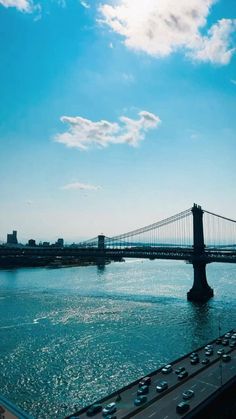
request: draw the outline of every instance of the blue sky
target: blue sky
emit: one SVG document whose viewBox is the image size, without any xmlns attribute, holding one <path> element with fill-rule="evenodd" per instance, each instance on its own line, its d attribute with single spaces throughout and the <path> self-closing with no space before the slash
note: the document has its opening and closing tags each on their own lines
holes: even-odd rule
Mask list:
<svg viewBox="0 0 236 419">
<path fill-rule="evenodd" d="M 156 221 L 186 209 L 196 202 L 211 211 L 236 219 L 236 134 L 236 14 L 235 1 L 191 0 L 148 0 L 139 0 L 136 4 L 131 0 L 55 1 L 0 0 L 0 96 L 0 174 L 1 178 L 0 225 L 0 240 L 4 240 L 7 233 L 16 228 L 21 241 L 31 238 L 52 240 L 62 236 L 69 242 L 103 233 L 108 235 L 121 233 Z"/>
</svg>

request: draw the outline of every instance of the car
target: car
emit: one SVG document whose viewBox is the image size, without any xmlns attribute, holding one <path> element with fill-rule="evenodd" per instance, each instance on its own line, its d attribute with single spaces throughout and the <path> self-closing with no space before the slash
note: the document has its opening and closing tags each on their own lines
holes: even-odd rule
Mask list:
<svg viewBox="0 0 236 419">
<path fill-rule="evenodd" d="M 142 395 L 138 397 L 134 400 L 134 405 L 137 406 L 139 406 L 143 404 L 147 401 L 147 397 L 143 395 Z"/>
<path fill-rule="evenodd" d="M 234 347 L 236 346 L 236 341 L 232 341 L 229 345 L 229 347 L 233 348 Z"/>
<path fill-rule="evenodd" d="M 214 355 L 213 354 L 213 350 L 207 350 L 206 352 L 205 350 L 205 355 L 208 356 Z"/>
<path fill-rule="evenodd" d="M 102 411 L 102 405 L 96 403 L 96 404 L 91 405 L 88 409 L 86 413 L 88 417 L 89 416 L 93 416 L 98 413 Z"/>
<path fill-rule="evenodd" d="M 194 391 L 190 389 L 188 391 L 187 389 L 184 393 L 183 391 L 182 397 L 183 395 L 183 399 L 187 400 L 193 397 L 194 395 Z"/>
<path fill-rule="evenodd" d="M 199 357 L 195 357 L 191 359 L 190 362 L 192 365 L 195 365 L 199 363 Z"/>
<path fill-rule="evenodd" d="M 164 374 L 168 374 L 168 373 L 172 372 L 172 366 L 169 364 L 167 365 L 166 366 L 162 368 L 161 372 Z"/>
<path fill-rule="evenodd" d="M 190 405 L 188 403 L 184 402 L 180 402 L 176 407 L 176 412 L 180 414 L 186 413 L 190 408 Z"/>
<path fill-rule="evenodd" d="M 217 338 L 215 342 L 217 345 L 221 344 L 222 340 L 221 338 Z"/>
<path fill-rule="evenodd" d="M 186 370 L 184 371 L 179 374 L 178 375 L 178 379 L 181 380 L 188 377 L 188 373 Z"/>
<path fill-rule="evenodd" d="M 222 339 L 222 345 L 227 346 L 229 345 L 229 340 L 227 339 Z"/>
<path fill-rule="evenodd" d="M 107 419 L 117 419 L 117 416 L 113 415 L 108 415 L 104 418 Z"/>
<path fill-rule="evenodd" d="M 112 414 L 116 412 L 117 409 L 116 404 L 115 402 L 112 402 L 110 403 L 104 407 L 102 411 L 103 415 L 103 416 L 107 416 L 108 414 Z"/>
<path fill-rule="evenodd" d="M 236 333 L 233 333 L 231 337 L 231 339 L 236 340 Z"/>
<path fill-rule="evenodd" d="M 179 368 L 175 370 L 175 372 L 177 375 L 186 369 L 184 368 L 186 367 L 181 366 L 183 367 L 179 367 Z"/>
<path fill-rule="evenodd" d="M 156 391 L 159 392 L 161 392 L 167 389 L 168 387 L 168 383 L 165 381 L 161 381 L 157 384 L 156 389 Z"/>
<path fill-rule="evenodd" d="M 223 347 L 221 350 L 220 348 L 217 352 L 217 354 L 221 356 L 222 355 L 226 352 L 225 351 Z"/>
<path fill-rule="evenodd" d="M 209 364 L 210 362 L 209 358 L 206 358 L 202 360 L 201 363 L 205 365 Z"/>
<path fill-rule="evenodd" d="M 199 357 L 198 353 L 196 352 L 194 352 L 190 354 L 190 358 L 193 359 L 191 358 Z"/>
<path fill-rule="evenodd" d="M 212 349 L 213 351 L 213 345 L 210 344 L 206 345 L 207 346 L 203 349 L 207 350 L 211 350 Z"/>
<path fill-rule="evenodd" d="M 231 356 L 229 354 L 226 354 L 222 355 L 222 361 L 227 362 L 229 362 L 231 360 Z"/>
<path fill-rule="evenodd" d="M 150 385 L 151 383 L 151 377 L 149 376 L 145 376 L 147 377 L 143 377 L 139 383 L 139 387 L 141 387 L 145 385 Z"/>
<path fill-rule="evenodd" d="M 231 333 L 229 332 L 225 334 L 224 337 L 224 338 L 229 339 L 231 337 Z"/>
<path fill-rule="evenodd" d="M 149 390 L 149 386 L 147 385 L 143 385 L 145 386 L 142 386 L 138 389 L 137 394 L 138 395 L 148 394 Z"/>
</svg>

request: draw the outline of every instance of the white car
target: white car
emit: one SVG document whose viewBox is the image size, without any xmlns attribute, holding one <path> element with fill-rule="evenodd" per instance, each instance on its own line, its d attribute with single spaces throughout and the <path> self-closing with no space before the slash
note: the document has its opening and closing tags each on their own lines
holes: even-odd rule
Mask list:
<svg viewBox="0 0 236 419">
<path fill-rule="evenodd" d="M 106 415 L 115 413 L 117 409 L 116 407 L 116 403 L 114 402 L 112 402 L 110 403 L 103 408 L 103 416 L 107 416 Z"/>
<path fill-rule="evenodd" d="M 171 372 L 172 372 L 172 366 L 170 364 L 166 365 L 165 367 L 163 367 L 161 371 L 163 372 L 161 373 L 167 374 Z"/>
</svg>

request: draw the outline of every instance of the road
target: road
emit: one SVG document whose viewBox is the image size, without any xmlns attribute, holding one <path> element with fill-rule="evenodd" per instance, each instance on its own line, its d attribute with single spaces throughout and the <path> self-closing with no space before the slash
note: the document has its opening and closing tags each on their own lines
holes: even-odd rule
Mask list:
<svg viewBox="0 0 236 419">
<path fill-rule="evenodd" d="M 194 396 L 189 402 L 191 410 L 202 402 L 216 391 L 223 384 L 231 379 L 236 373 L 236 348 L 231 348 L 227 346 L 214 342 L 210 342 L 213 346 L 213 355 L 206 357 L 204 347 L 197 350 L 200 360 L 199 364 L 191 365 L 190 361 L 189 354 L 182 358 L 171 363 L 173 371 L 168 374 L 163 374 L 160 369 L 151 374 L 151 383 L 147 397 L 147 402 L 141 407 L 137 408 L 134 404 L 134 400 L 137 396 L 138 385 L 139 379 L 128 387 L 119 391 L 122 400 L 116 403 L 117 409 L 115 415 L 117 419 L 130 418 L 130 417 L 146 419 L 150 418 L 169 419 L 179 418 L 181 416 L 176 413 L 176 405 L 183 400 L 182 393 L 186 390 L 191 388 L 194 392 Z M 164 380 L 168 382 L 168 389 L 161 393 L 156 393 L 156 385 L 160 380 Z M 184 367 L 188 372 L 188 377 L 180 381 L 175 371 L 178 367 Z M 231 360 L 228 362 L 223 362 L 217 352 L 220 348 L 224 348 L 225 353 L 231 353 Z M 109 403 L 116 401 L 117 394 L 101 400 L 99 403 L 104 407 Z M 85 408 L 76 413 L 80 419 L 88 418 Z M 209 358 L 210 362 L 208 365 L 204 365 L 200 362 L 205 358 Z M 96 419 L 100 419 L 103 417 L 101 412 L 93 416 Z"/>
</svg>

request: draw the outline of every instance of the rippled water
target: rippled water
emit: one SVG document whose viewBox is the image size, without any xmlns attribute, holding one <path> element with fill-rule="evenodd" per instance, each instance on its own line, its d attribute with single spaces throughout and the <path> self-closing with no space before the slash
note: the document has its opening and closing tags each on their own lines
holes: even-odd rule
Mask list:
<svg viewBox="0 0 236 419">
<path fill-rule="evenodd" d="M 100 270 L 96 266 L 59 269 L 22 269 L 11 271 L 0 271 L 0 393 L 37 418 L 62 418 L 81 406 L 86 405 L 135 379 L 201 345 L 218 335 L 219 318 L 223 332 L 236 326 L 236 286 L 236 266 L 232 264 L 212 264 L 208 266 L 208 280 L 215 292 L 215 297 L 207 303 L 199 305 L 186 301 L 186 292 L 191 288 L 193 274 L 191 265 L 176 261 L 151 261 L 131 260 L 124 263 L 113 263 Z"/>
</svg>

